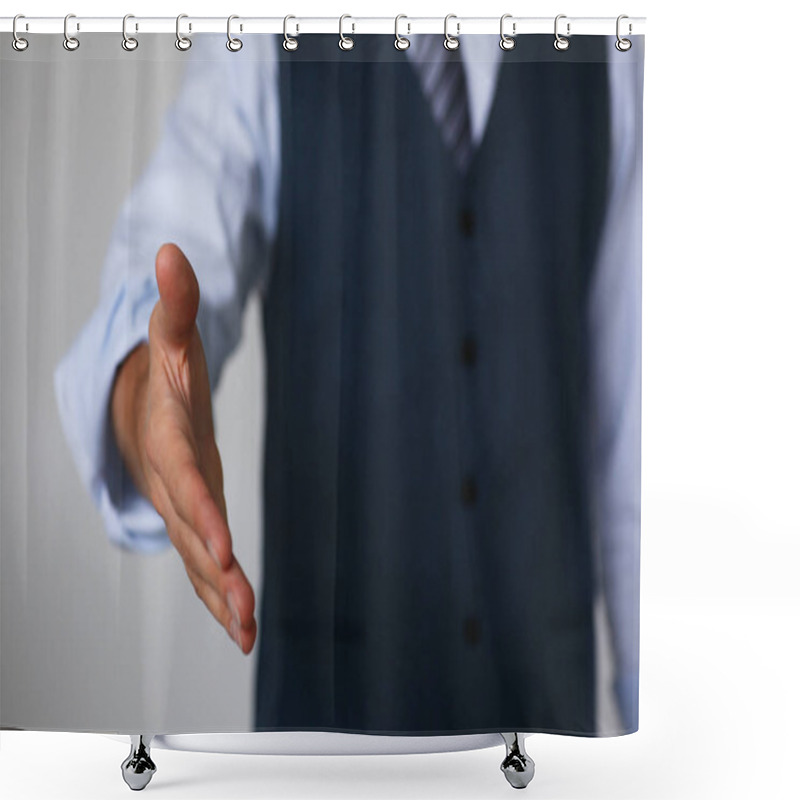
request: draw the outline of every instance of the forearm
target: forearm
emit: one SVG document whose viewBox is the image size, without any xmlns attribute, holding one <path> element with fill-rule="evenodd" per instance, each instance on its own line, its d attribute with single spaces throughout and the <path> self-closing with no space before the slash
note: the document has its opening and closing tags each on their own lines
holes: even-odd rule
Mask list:
<svg viewBox="0 0 800 800">
<path fill-rule="evenodd" d="M 143 467 L 143 435 L 145 419 L 149 364 L 149 344 L 143 343 L 132 350 L 120 365 L 116 373 L 111 395 L 111 418 L 114 435 L 124 463 L 136 487 L 145 497 L 149 497 L 149 491 Z"/>
</svg>

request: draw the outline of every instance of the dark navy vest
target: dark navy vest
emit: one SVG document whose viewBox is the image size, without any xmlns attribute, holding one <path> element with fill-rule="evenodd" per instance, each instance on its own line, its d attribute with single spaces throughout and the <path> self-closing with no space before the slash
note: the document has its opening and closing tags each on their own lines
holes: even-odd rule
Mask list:
<svg viewBox="0 0 800 800">
<path fill-rule="evenodd" d="M 267 358 L 267 415 L 264 474 L 265 523 L 255 730 L 314 729 L 401 734 L 513 731 L 595 732 L 594 597 L 587 472 L 588 390 L 587 294 L 605 209 L 609 146 L 607 77 L 603 37 L 579 38 L 562 60 L 547 36 L 519 36 L 515 50 L 503 53 L 489 124 L 468 172 L 461 176 L 443 142 L 413 67 L 387 36 L 358 36 L 352 52 L 341 52 L 333 35 L 304 35 L 293 54 L 279 48 L 282 165 L 278 232 L 271 280 L 263 311 Z"/>
</svg>

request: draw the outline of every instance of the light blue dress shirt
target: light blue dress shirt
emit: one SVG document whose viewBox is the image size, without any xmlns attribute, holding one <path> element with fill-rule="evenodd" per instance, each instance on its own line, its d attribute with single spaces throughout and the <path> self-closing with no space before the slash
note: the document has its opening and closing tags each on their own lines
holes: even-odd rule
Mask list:
<svg viewBox="0 0 800 800">
<path fill-rule="evenodd" d="M 277 224 L 280 130 L 276 37 L 252 37 L 246 47 L 262 51 L 254 59 L 215 53 L 224 46 L 219 36 L 205 35 L 195 40 L 181 91 L 169 111 L 158 147 L 126 200 L 113 229 L 102 272 L 98 305 L 55 371 L 55 391 L 63 429 L 83 483 L 100 512 L 109 539 L 117 545 L 146 554 L 170 547 L 164 523 L 149 501 L 140 495 L 123 467 L 110 426 L 108 407 L 115 369 L 133 347 L 147 339 L 149 318 L 158 296 L 154 267 L 155 253 L 166 240 L 178 243 L 192 263 L 202 291 L 198 319 L 213 389 L 218 383 L 224 362 L 240 340 L 244 305 L 251 291 L 266 291 L 269 277 L 269 249 Z M 629 633 L 638 629 L 641 378 L 641 111 L 640 104 L 642 72 L 638 65 L 612 58 L 614 37 L 608 37 L 612 148 L 607 213 L 590 305 L 593 356 L 594 462 L 598 577 L 604 582 L 620 681 L 628 681 L 632 698 L 638 669 L 638 644 Z M 474 141 L 480 141 L 490 112 L 502 52 L 495 36 L 463 36 L 461 43 Z M 252 219 L 258 220 L 259 237 L 254 239 Z M 405 53 L 414 58 L 413 44 Z"/>
</svg>

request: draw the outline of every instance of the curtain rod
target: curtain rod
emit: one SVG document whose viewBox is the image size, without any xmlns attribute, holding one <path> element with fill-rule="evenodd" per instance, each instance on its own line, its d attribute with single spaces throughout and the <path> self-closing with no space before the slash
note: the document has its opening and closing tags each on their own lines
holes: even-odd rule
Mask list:
<svg viewBox="0 0 800 800">
<path fill-rule="evenodd" d="M 340 29 L 347 34 L 359 33 L 394 34 L 397 26 L 401 36 L 416 33 L 445 33 L 444 17 L 402 17 L 396 22 L 396 17 L 356 17 L 347 15 L 340 24 L 340 17 L 309 17 L 292 15 L 287 24 L 288 34 L 317 33 L 339 34 Z M 572 17 L 558 14 L 558 30 L 561 35 L 616 35 L 618 22 L 616 17 Z M 507 35 L 554 34 L 556 17 L 515 17 L 505 14 L 504 29 Z M 500 33 L 500 17 L 459 17 L 451 15 L 446 29 L 453 35 Z M 122 17 L 84 17 L 70 15 L 68 21 L 69 34 L 122 32 Z M 230 28 L 235 34 L 284 33 L 284 17 L 234 17 Z M 141 17 L 129 16 L 126 25 L 127 34 L 176 32 L 176 17 Z M 228 17 L 197 17 L 181 14 L 180 27 L 183 35 L 195 33 L 227 33 Z M 17 21 L 17 33 L 65 33 L 65 17 L 20 17 Z M 620 20 L 620 35 L 625 36 L 644 34 L 646 17 L 625 17 Z M 14 17 L 1 17 L 0 31 L 12 33 Z"/>
</svg>

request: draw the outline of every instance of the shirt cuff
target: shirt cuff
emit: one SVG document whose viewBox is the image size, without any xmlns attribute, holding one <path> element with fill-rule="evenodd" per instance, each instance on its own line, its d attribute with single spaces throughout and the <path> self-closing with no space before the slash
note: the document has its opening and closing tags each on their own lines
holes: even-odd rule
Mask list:
<svg viewBox="0 0 800 800">
<path fill-rule="evenodd" d="M 170 542 L 163 520 L 147 498 L 139 492 L 122 460 L 112 429 L 109 408 L 111 392 L 117 368 L 131 350 L 147 339 L 149 317 L 158 295 L 154 277 L 146 276 L 133 288 L 123 282 L 112 296 L 101 302 L 55 370 L 54 385 L 60 421 L 81 481 L 101 515 L 107 537 L 115 544 L 125 549 L 146 553 L 160 552 L 169 547 Z"/>
</svg>

